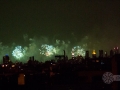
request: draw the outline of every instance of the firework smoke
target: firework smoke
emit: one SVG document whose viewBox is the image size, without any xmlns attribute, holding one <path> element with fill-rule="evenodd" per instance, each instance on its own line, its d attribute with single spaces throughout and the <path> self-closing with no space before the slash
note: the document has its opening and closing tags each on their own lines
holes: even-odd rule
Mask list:
<svg viewBox="0 0 120 90">
<path fill-rule="evenodd" d="M 73 54 L 76 56 L 78 55 L 85 56 L 85 50 L 91 50 L 96 49 L 96 51 L 99 50 L 100 46 L 97 45 L 100 44 L 100 41 L 96 41 L 92 38 L 88 36 L 83 37 L 85 38 L 80 39 L 80 41 L 76 39 L 76 42 L 78 43 L 72 43 L 72 42 L 68 40 L 69 41 L 65 40 L 67 41 L 57 39 L 51 40 L 53 39 L 49 39 L 46 37 L 42 37 L 38 38 L 34 37 L 35 38 L 29 38 L 27 34 L 23 36 L 24 42 L 24 43 L 23 45 L 21 41 L 21 46 L 20 44 L 12 43 L 12 45 L 10 46 L 6 46 L 1 43 L 3 42 L 0 42 L 0 55 L 1 59 L 0 62 L 2 62 L 2 57 L 7 54 L 11 57 L 10 58 L 13 62 L 17 60 L 22 62 L 26 62 L 29 58 L 29 57 L 34 56 L 36 60 L 42 61 L 54 59 L 54 56 L 57 55 L 63 55 L 63 50 L 67 51 L 66 52 L 66 56 L 67 54 L 69 58 L 71 58 Z M 72 55 L 71 54 L 72 52 Z"/>
</svg>

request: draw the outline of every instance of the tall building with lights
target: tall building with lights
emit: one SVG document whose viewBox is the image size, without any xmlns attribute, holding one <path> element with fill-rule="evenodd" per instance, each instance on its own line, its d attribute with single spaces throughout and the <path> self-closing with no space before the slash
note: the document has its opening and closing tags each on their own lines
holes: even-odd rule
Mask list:
<svg viewBox="0 0 120 90">
<path fill-rule="evenodd" d="M 72 55 L 72 59 L 76 58 L 75 57 L 74 50 L 73 48 L 71 53 Z"/>
<path fill-rule="evenodd" d="M 96 51 L 94 49 L 92 53 L 92 58 L 96 58 Z"/>
<path fill-rule="evenodd" d="M 73 51 L 72 54 L 72 59 L 76 58 L 75 57 Z"/>
<path fill-rule="evenodd" d="M 105 51 L 105 57 L 107 57 L 107 51 Z"/>
<path fill-rule="evenodd" d="M 114 47 L 114 54 L 119 54 L 119 48 L 118 47 Z"/>
<path fill-rule="evenodd" d="M 116 54 L 119 54 L 119 49 L 120 48 L 116 47 Z"/>
</svg>

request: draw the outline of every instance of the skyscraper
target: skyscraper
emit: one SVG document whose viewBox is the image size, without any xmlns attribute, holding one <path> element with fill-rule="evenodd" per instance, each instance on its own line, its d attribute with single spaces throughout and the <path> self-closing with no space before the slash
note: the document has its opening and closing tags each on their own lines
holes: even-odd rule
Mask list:
<svg viewBox="0 0 120 90">
<path fill-rule="evenodd" d="M 85 58 L 89 58 L 89 51 L 86 51 L 85 56 Z"/>
<path fill-rule="evenodd" d="M 119 48 L 118 47 L 114 47 L 114 54 L 119 54 Z"/>
<path fill-rule="evenodd" d="M 112 50 L 110 50 L 110 56 L 111 58 L 114 54 L 114 51 Z"/>
<path fill-rule="evenodd" d="M 103 57 L 103 50 L 99 50 L 99 57 Z"/>
<path fill-rule="evenodd" d="M 107 51 L 105 51 L 105 57 L 107 57 Z"/>
<path fill-rule="evenodd" d="M 92 53 L 92 58 L 96 58 L 96 53 L 94 49 Z"/>
</svg>

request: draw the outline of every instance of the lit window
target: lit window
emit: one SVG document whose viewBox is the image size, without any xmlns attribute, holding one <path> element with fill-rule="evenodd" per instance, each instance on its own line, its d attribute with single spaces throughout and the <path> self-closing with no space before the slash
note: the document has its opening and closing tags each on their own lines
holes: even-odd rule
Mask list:
<svg viewBox="0 0 120 90">
<path fill-rule="evenodd" d="M 93 50 L 92 54 L 96 54 L 95 50 Z"/>
<path fill-rule="evenodd" d="M 117 48 L 118 50 L 118 47 Z"/>
<path fill-rule="evenodd" d="M 4 67 L 4 65 L 1 66 Z"/>
<path fill-rule="evenodd" d="M 24 85 L 25 83 L 25 74 L 19 74 L 18 81 L 18 85 Z"/>
<path fill-rule="evenodd" d="M 96 62 L 99 62 L 99 60 L 96 60 Z"/>
<path fill-rule="evenodd" d="M 15 65 L 12 65 L 12 67 L 15 67 Z"/>
</svg>

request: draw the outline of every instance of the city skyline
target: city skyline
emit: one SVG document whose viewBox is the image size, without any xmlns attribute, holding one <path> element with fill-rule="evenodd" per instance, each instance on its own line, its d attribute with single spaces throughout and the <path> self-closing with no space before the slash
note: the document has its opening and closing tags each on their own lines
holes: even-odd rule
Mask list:
<svg viewBox="0 0 120 90">
<path fill-rule="evenodd" d="M 84 50 L 83 52 L 82 48 L 81 50 L 79 46 L 77 46 L 73 48 L 72 47 L 71 55 L 69 56 L 67 55 L 65 50 L 64 49 L 62 54 L 57 53 L 53 53 L 51 50 L 51 52 L 43 51 L 40 52 L 41 56 L 38 56 L 38 58 L 36 58 L 36 55 L 29 55 L 28 57 L 28 51 L 27 53 L 24 49 L 23 51 L 21 46 L 17 46 L 15 49 L 14 51 L 13 49 L 12 56 L 12 57 L 11 59 L 11 55 L 6 54 L 6 55 L 3 56 L 3 58 L 8 57 L 7 61 L 18 62 L 23 62 L 25 63 L 29 61 L 27 60 L 35 60 L 39 62 L 44 62 L 53 60 L 57 60 L 57 58 L 60 59 L 65 59 L 66 57 L 66 60 L 71 60 L 71 59 L 75 60 L 73 59 L 78 60 L 76 59 L 82 57 L 83 59 L 87 59 L 85 58 L 89 59 L 92 58 L 90 59 L 94 58 L 92 59 L 99 58 L 110 58 L 116 54 L 120 54 L 119 51 L 119 47 L 115 47 L 108 52 L 103 50 L 99 50 L 99 51 L 94 50 L 91 52 L 87 50 L 86 51 Z M 1 62 L 3 62 L 3 60 L 0 61 Z M 47 47 L 48 48 L 51 46 Z M 44 54 L 41 54 L 42 53 Z M 31 59 L 32 58 L 34 59 Z"/>
</svg>

